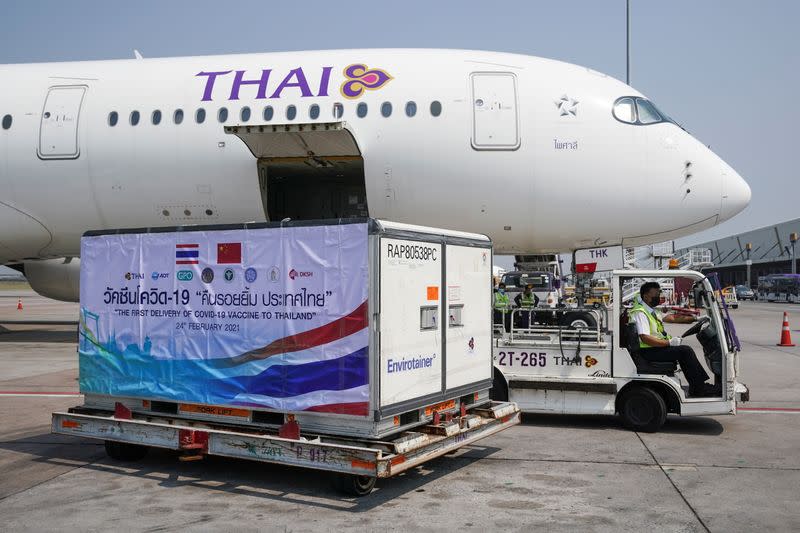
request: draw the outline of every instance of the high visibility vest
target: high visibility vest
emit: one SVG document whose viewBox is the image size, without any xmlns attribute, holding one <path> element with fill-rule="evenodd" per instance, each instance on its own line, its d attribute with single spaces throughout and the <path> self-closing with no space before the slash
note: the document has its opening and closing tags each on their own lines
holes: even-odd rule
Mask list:
<svg viewBox="0 0 800 533">
<path fill-rule="evenodd" d="M 504 312 L 508 310 L 510 306 L 509 298 L 507 294 L 501 294 L 499 291 L 494 293 L 494 308 Z"/>
<path fill-rule="evenodd" d="M 669 340 L 671 336 L 666 333 L 662 320 L 657 315 L 650 313 L 643 303 L 640 298 L 636 297 L 633 308 L 628 312 L 629 320 L 631 323 L 635 322 L 634 315 L 636 313 L 643 313 L 648 319 L 651 335 L 664 340 Z M 651 348 L 653 347 L 642 341 L 640 336 L 639 341 L 640 349 Z"/>
<path fill-rule="evenodd" d="M 524 292 L 521 294 L 520 303 L 521 307 L 534 307 L 535 305 L 535 297 L 533 293 L 530 294 L 530 296 L 526 296 Z"/>
</svg>

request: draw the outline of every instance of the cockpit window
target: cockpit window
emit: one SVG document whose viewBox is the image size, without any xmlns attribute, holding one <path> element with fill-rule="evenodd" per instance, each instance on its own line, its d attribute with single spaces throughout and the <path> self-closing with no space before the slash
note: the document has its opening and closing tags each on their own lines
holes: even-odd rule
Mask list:
<svg viewBox="0 0 800 533">
<path fill-rule="evenodd" d="M 619 120 L 626 123 L 636 123 L 636 117 L 633 99 L 629 97 L 624 97 L 619 99 L 618 99 L 614 106 L 613 111 L 614 116 Z"/>
<path fill-rule="evenodd" d="M 666 115 L 658 110 L 654 104 L 645 98 L 626 96 L 617 99 L 614 104 L 613 109 L 613 116 L 618 120 L 628 124 L 647 125 L 664 122 L 674 123 L 674 121 Z"/>
<path fill-rule="evenodd" d="M 654 106 L 648 101 L 642 98 L 637 98 L 636 100 L 637 112 L 640 124 L 651 124 L 661 122 L 662 118 Z"/>
</svg>

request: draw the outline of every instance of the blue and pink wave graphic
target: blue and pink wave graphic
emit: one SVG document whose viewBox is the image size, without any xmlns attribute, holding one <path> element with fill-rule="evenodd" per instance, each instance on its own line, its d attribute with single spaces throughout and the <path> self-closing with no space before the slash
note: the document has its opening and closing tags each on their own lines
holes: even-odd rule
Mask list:
<svg viewBox="0 0 800 533">
<path fill-rule="evenodd" d="M 80 386 L 81 392 L 207 404 L 246 406 L 284 411 L 311 411 L 366 416 L 368 412 L 369 386 L 367 301 L 348 314 L 316 328 L 277 339 L 264 346 L 231 357 L 219 358 L 164 358 L 151 356 L 152 340 L 146 339 L 143 347 L 133 344 L 120 346 L 114 335 L 104 342 L 98 341 L 82 323 L 80 350 Z"/>
</svg>

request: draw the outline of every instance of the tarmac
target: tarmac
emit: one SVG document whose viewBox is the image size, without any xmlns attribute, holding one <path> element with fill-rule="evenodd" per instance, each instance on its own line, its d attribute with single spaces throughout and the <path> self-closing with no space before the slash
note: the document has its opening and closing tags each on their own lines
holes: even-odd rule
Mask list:
<svg viewBox="0 0 800 533">
<path fill-rule="evenodd" d="M 742 343 L 741 380 L 751 388 L 751 400 L 734 416 L 684 418 L 671 416 L 660 433 L 641 434 L 625 430 L 616 416 L 525 416 L 522 424 L 392 479 L 379 480 L 375 492 L 363 498 L 344 498 L 331 487 L 327 473 L 221 458 L 183 463 L 172 452 L 155 450 L 139 463 L 117 463 L 106 456 L 101 442 L 50 434 L 50 413 L 82 403 L 77 384 L 76 325 L 78 305 L 47 300 L 27 290 L 0 290 L 0 531 L 153 531 L 187 529 L 199 531 L 373 531 L 530 530 L 541 527 L 550 531 L 800 531 L 800 347 L 777 347 L 783 311 L 789 311 L 793 341 L 800 342 L 800 305 L 743 302 L 732 314 Z M 53 325 L 23 324 L 18 321 L 67 323 Z M 24 309 L 15 309 L 20 296 Z"/>
</svg>

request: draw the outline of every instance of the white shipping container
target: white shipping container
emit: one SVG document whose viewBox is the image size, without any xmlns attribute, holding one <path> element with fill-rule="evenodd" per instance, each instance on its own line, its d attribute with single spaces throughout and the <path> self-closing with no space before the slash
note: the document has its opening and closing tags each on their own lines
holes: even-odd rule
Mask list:
<svg viewBox="0 0 800 533">
<path fill-rule="evenodd" d="M 119 402 L 136 413 L 158 414 L 252 426 L 280 426 L 293 417 L 304 430 L 336 435 L 376 438 L 430 422 L 438 412 L 445 415 L 466 406 L 487 402 L 492 380 L 491 314 L 491 242 L 486 236 L 366 219 L 88 232 L 82 239 L 81 267 L 80 386 L 87 408 L 112 409 Z"/>
</svg>

